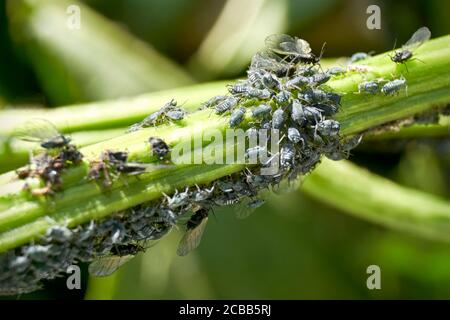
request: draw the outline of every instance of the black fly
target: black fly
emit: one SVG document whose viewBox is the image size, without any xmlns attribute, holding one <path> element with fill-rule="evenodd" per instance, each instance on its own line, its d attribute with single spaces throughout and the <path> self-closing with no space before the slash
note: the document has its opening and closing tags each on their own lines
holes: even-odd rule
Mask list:
<svg viewBox="0 0 450 320">
<path fill-rule="evenodd" d="M 52 149 L 65 147 L 69 144 L 71 140 L 60 133 L 52 123 L 44 119 L 33 119 L 28 121 L 21 126 L 16 130 L 14 135 L 18 138 L 25 141 L 35 142 L 39 142 L 41 147 L 48 149 Z"/>
</svg>

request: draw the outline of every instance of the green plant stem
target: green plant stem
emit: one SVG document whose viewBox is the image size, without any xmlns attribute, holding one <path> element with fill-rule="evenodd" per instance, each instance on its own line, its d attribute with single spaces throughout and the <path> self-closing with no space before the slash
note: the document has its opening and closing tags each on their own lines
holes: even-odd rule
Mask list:
<svg viewBox="0 0 450 320">
<path fill-rule="evenodd" d="M 371 173 L 347 161 L 333 162 L 326 159 L 315 171 L 308 176 L 301 190 L 307 194 L 321 201 L 329 204 L 355 216 L 390 228 L 406 231 L 433 239 L 450 242 L 450 203 L 444 199 L 427 193 L 401 186 L 389 180 Z"/>
<path fill-rule="evenodd" d="M 86 158 L 82 165 L 67 172 L 64 176 L 64 189 L 48 201 L 26 197 L 15 177 L 15 173 L 8 173 L 0 177 L 0 206 L 9 207 L 0 213 L 0 251 L 4 251 L 37 238 L 52 223 L 66 224 L 71 227 L 90 220 L 100 218 L 140 203 L 159 198 L 162 192 L 170 192 L 178 188 L 206 183 L 243 169 L 243 165 L 188 165 L 150 172 L 139 177 L 125 177 L 115 181 L 111 190 L 106 192 L 93 182 L 89 182 L 85 179 L 89 160 L 97 159 L 102 150 L 108 149 L 128 151 L 132 160 L 151 162 L 155 160 L 148 157 L 149 148 L 146 142 L 149 136 L 159 136 L 172 145 L 190 141 L 193 133 L 199 135 L 210 129 L 223 130 L 228 127 L 227 118 L 218 116 L 209 110 L 204 110 L 191 115 L 180 123 L 145 129 L 86 147 L 81 150 Z M 372 70 L 363 75 L 354 73 L 328 83 L 331 88 L 343 94 L 342 107 L 337 117 L 342 124 L 341 131 L 342 136 L 354 134 L 384 123 L 408 117 L 438 105 L 446 105 L 450 100 L 450 75 L 447 71 L 450 66 L 450 36 L 433 40 L 421 47 L 419 58 L 425 62 L 411 61 L 408 65 L 409 73 L 405 73 L 404 66 L 395 66 L 386 54 L 369 59 L 365 62 Z M 403 92 L 391 97 L 356 94 L 358 82 L 377 77 L 391 78 L 394 74 L 397 78 L 401 72 L 408 82 L 408 94 Z M 110 123 L 109 111 L 102 123 Z M 87 122 L 78 123 L 78 127 L 87 126 Z M 101 124 L 102 120 L 97 120 L 97 125 Z"/>
</svg>

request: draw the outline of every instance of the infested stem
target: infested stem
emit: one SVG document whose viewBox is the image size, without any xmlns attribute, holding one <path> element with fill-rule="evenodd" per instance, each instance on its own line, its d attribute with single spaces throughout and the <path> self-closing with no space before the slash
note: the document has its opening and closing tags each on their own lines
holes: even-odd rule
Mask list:
<svg viewBox="0 0 450 320">
<path fill-rule="evenodd" d="M 47 201 L 43 199 L 30 199 L 22 190 L 23 183 L 18 183 L 14 171 L 0 177 L 0 205 L 6 209 L 0 212 L 0 252 L 10 249 L 37 238 L 53 223 L 67 225 L 71 227 L 160 197 L 163 192 L 169 193 L 195 184 L 205 184 L 227 175 L 241 171 L 245 166 L 236 164 L 218 165 L 185 165 L 163 170 L 158 170 L 135 177 L 124 177 L 115 181 L 110 191 L 106 192 L 98 185 L 86 179 L 89 161 L 97 159 L 103 150 L 128 150 L 130 161 L 156 162 L 149 155 L 149 147 L 146 142 L 150 136 L 158 136 L 171 145 L 190 141 L 193 132 L 198 135 L 209 129 L 217 129 L 223 132 L 228 126 L 228 119 L 217 115 L 208 110 L 195 112 L 180 123 L 149 128 L 84 147 L 80 150 L 85 156 L 84 162 L 79 166 L 68 170 L 63 176 L 63 190 Z M 336 117 L 341 124 L 341 133 L 343 137 L 364 131 L 375 126 L 414 115 L 426 110 L 449 103 L 450 99 L 450 75 L 447 71 L 450 67 L 450 36 L 429 41 L 416 52 L 424 62 L 412 61 L 408 63 L 408 74 L 403 67 L 391 62 L 386 53 L 364 61 L 370 71 L 363 74 L 356 73 L 332 80 L 326 84 L 333 90 L 344 95 L 341 110 Z M 87 118 L 78 117 L 73 121 L 75 130 L 123 125 L 139 120 L 153 110 L 146 107 L 147 102 L 135 101 L 136 105 L 129 108 L 124 101 L 118 101 L 114 107 L 106 114 L 95 118 L 92 125 Z M 401 74 L 408 80 L 408 90 L 397 95 L 387 97 L 381 94 L 375 96 L 356 93 L 359 82 L 382 77 L 386 79 L 398 78 Z M 56 110 L 48 113 L 50 119 L 61 129 L 65 120 L 64 113 L 72 106 L 58 114 Z M 206 95 L 201 86 L 197 86 L 180 91 L 196 97 Z M 173 97 L 182 102 L 180 96 L 174 90 L 169 97 L 166 93 L 161 94 L 159 105 Z M 219 92 L 219 86 L 212 85 L 203 87 L 209 89 L 208 98 Z M 440 216 L 447 217 L 448 207 L 442 206 Z M 81 113 L 88 114 L 91 106 L 80 107 Z M 195 109 L 199 105 L 191 102 L 188 109 Z M 10 126 L 5 132 L 11 132 L 14 126 Z"/>
</svg>

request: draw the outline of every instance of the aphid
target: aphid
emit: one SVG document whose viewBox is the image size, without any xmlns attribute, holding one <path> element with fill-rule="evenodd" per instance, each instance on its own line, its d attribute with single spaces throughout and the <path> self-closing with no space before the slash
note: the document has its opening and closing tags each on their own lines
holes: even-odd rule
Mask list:
<svg viewBox="0 0 450 320">
<path fill-rule="evenodd" d="M 126 162 L 128 157 L 128 153 L 123 151 L 117 151 L 115 152 L 108 150 L 104 153 L 104 160 L 106 160 L 106 159 L 111 163 L 121 163 Z"/>
<path fill-rule="evenodd" d="M 407 88 L 407 84 L 406 79 L 402 78 L 398 79 L 397 79 L 390 81 L 387 83 L 381 88 L 381 92 L 386 95 L 393 95 L 397 93 L 403 88 Z"/>
<path fill-rule="evenodd" d="M 184 192 L 180 193 L 176 189 L 174 196 L 170 197 L 165 194 L 163 195 L 166 197 L 167 203 L 168 208 L 173 209 L 187 205 L 189 202 L 190 193 L 188 187 Z"/>
<path fill-rule="evenodd" d="M 268 36 L 265 41 L 266 48 L 273 52 L 283 56 L 286 56 L 292 59 L 293 61 L 298 62 L 315 64 L 320 61 L 320 57 L 315 56 L 311 51 L 309 43 L 305 40 L 294 37 L 284 34 L 273 34 L 275 35 Z"/>
<path fill-rule="evenodd" d="M 320 72 L 311 76 L 309 81 L 311 84 L 318 85 L 326 83 L 330 78 L 331 77 L 328 73 Z"/>
<path fill-rule="evenodd" d="M 369 66 L 363 65 L 354 65 L 352 64 L 347 66 L 347 71 L 350 72 L 357 72 L 366 73 L 372 70 L 373 69 Z"/>
<path fill-rule="evenodd" d="M 197 186 L 197 191 L 194 191 L 192 194 L 193 201 L 197 202 L 202 202 L 210 198 L 213 193 L 214 189 L 214 186 L 209 189 L 206 188 L 202 189 L 201 188 Z"/>
<path fill-rule="evenodd" d="M 282 90 L 275 96 L 275 100 L 278 104 L 283 105 L 287 104 L 289 101 L 291 97 L 291 93 L 290 92 L 286 90 Z"/>
<path fill-rule="evenodd" d="M 241 81 L 237 83 L 232 85 L 228 85 L 228 90 L 231 94 L 235 95 L 244 94 L 248 91 L 249 87 L 247 83 L 245 81 Z"/>
<path fill-rule="evenodd" d="M 281 85 L 280 81 L 277 76 L 269 72 L 268 72 L 264 74 L 261 80 L 262 80 L 262 83 L 266 88 L 271 89 L 277 88 L 278 90 L 281 86 Z"/>
<path fill-rule="evenodd" d="M 25 272 L 30 265 L 31 263 L 30 259 L 29 259 L 25 256 L 17 256 L 10 262 L 9 267 L 11 270 L 15 270 L 18 274 L 19 273 Z"/>
<path fill-rule="evenodd" d="M 112 247 L 111 254 L 107 256 L 100 257 L 95 260 L 91 262 L 88 268 L 89 272 L 92 276 L 100 277 L 104 277 L 110 275 L 119 269 L 124 264 L 132 259 L 138 253 L 146 249 L 142 245 L 137 244 L 129 243 L 131 244 L 119 245 L 115 245 Z"/>
<path fill-rule="evenodd" d="M 172 99 L 161 107 L 159 110 L 152 113 L 140 122 L 130 126 L 127 132 L 132 132 L 145 127 L 154 126 L 162 124 L 168 120 L 180 120 L 184 117 L 185 113 L 181 108 L 177 108 L 177 102 L 173 99 Z M 168 113 L 171 113 L 169 118 Z"/>
<path fill-rule="evenodd" d="M 261 99 L 268 99 L 270 98 L 272 94 L 271 94 L 270 90 L 266 89 L 263 89 L 249 88 L 247 92 L 247 95 L 250 97 Z"/>
<path fill-rule="evenodd" d="M 239 125 L 243 121 L 245 116 L 246 110 L 246 109 L 242 107 L 233 111 L 233 112 L 230 117 L 230 127 L 233 128 Z"/>
<path fill-rule="evenodd" d="M 90 163 L 90 167 L 87 176 L 89 180 L 98 180 L 103 177 L 103 186 L 107 188 L 108 188 L 112 186 L 112 180 L 110 175 L 108 166 L 106 164 L 103 160 L 98 160 L 100 161 L 93 161 Z"/>
<path fill-rule="evenodd" d="M 303 95 L 302 93 L 302 98 L 309 103 L 320 102 L 326 101 L 328 100 L 326 92 L 319 89 L 314 89 L 306 91 Z"/>
<path fill-rule="evenodd" d="M 256 107 L 252 110 L 252 115 L 257 118 L 265 116 L 269 114 L 271 114 L 270 113 L 272 109 L 269 105 L 266 104 L 262 104 Z"/>
<path fill-rule="evenodd" d="M 375 94 L 379 92 L 380 88 L 380 86 L 378 82 L 376 81 L 368 81 L 364 82 L 361 82 L 358 86 L 358 92 L 360 93 L 364 93 Z"/>
<path fill-rule="evenodd" d="M 288 169 L 294 167 L 295 149 L 294 145 L 290 143 L 286 143 L 281 147 L 280 154 L 280 164 L 283 169 Z"/>
<path fill-rule="evenodd" d="M 295 77 L 288 80 L 285 84 L 286 88 L 291 89 L 295 88 L 304 87 L 308 85 L 310 85 L 311 79 L 312 78 L 301 75 L 299 75 Z"/>
<path fill-rule="evenodd" d="M 61 148 L 66 146 L 71 142 L 70 138 L 66 137 L 58 131 L 54 125 L 50 122 L 46 120 L 42 119 L 33 119 L 28 121 L 15 130 L 14 136 L 22 140 L 26 141 L 35 142 L 39 142 L 41 147 L 46 149 L 50 149 Z"/>
<path fill-rule="evenodd" d="M 289 128 L 288 129 L 288 139 L 293 142 L 296 143 L 300 142 L 301 140 L 304 145 L 305 142 L 297 128 L 291 127 Z"/>
<path fill-rule="evenodd" d="M 326 73 L 332 76 L 337 76 L 345 74 L 348 71 L 345 68 L 337 66 L 329 68 L 326 72 L 328 72 Z"/>
<path fill-rule="evenodd" d="M 185 117 L 186 113 L 184 110 L 178 109 L 176 110 L 171 110 L 167 112 L 166 113 L 167 118 L 173 121 L 179 121 L 183 119 Z"/>
<path fill-rule="evenodd" d="M 258 146 L 254 146 L 256 147 L 248 148 L 245 153 L 245 157 L 247 160 L 250 159 L 261 159 L 261 156 L 262 158 L 264 152 L 266 152 L 266 148 L 264 147 Z"/>
<path fill-rule="evenodd" d="M 285 120 L 285 115 L 284 111 L 280 108 L 273 112 L 272 119 L 272 128 L 276 129 L 280 129 L 284 124 Z"/>
<path fill-rule="evenodd" d="M 149 139 L 149 143 L 151 147 L 151 151 L 153 155 L 155 155 L 160 159 L 162 160 L 170 151 L 170 149 L 166 142 L 164 142 L 161 138 L 155 137 L 150 137 Z"/>
<path fill-rule="evenodd" d="M 25 189 L 29 189 L 30 191 L 32 196 L 42 196 L 53 195 L 54 193 L 50 185 L 47 185 L 47 186 L 39 188 L 35 188 L 30 190 L 29 187 L 25 186 L 24 187 Z"/>
<path fill-rule="evenodd" d="M 19 179 L 25 179 L 31 175 L 32 173 L 32 172 L 31 168 L 27 167 L 28 168 L 23 168 L 16 170 L 16 173 Z"/>
<path fill-rule="evenodd" d="M 126 163 L 122 163 L 116 166 L 116 170 L 121 173 L 124 173 L 128 175 L 135 175 L 143 173 L 147 170 L 147 165 L 146 165 L 139 163 L 128 162 Z"/>
<path fill-rule="evenodd" d="M 326 95 L 327 100 L 330 102 L 334 103 L 336 105 L 340 105 L 341 101 L 341 95 L 340 95 L 336 93 L 331 92 L 327 92 Z"/>
<path fill-rule="evenodd" d="M 72 240 L 73 236 L 73 232 L 69 229 L 67 227 L 61 226 L 53 226 L 48 229 L 46 233 L 46 237 L 48 237 L 52 239 L 52 241 L 61 242 L 61 243 L 66 242 Z"/>
<path fill-rule="evenodd" d="M 213 97 L 207 101 L 202 104 L 200 109 L 211 108 L 215 106 L 219 103 L 227 98 L 227 96 L 219 95 L 214 97 Z"/>
<path fill-rule="evenodd" d="M 236 97 L 232 96 L 230 97 L 229 97 L 217 104 L 215 108 L 215 112 L 218 114 L 221 114 L 225 112 L 230 110 L 236 106 L 238 102 L 238 100 Z"/>
<path fill-rule="evenodd" d="M 76 147 L 76 146 L 69 144 L 61 151 L 59 156 L 65 164 L 66 163 L 68 162 L 72 164 L 76 164 L 80 163 L 83 157 L 83 155 Z"/>
<path fill-rule="evenodd" d="M 422 27 L 417 30 L 407 42 L 403 45 L 401 50 L 397 50 L 394 55 L 390 57 L 393 62 L 398 63 L 404 63 L 412 58 L 413 54 L 411 50 L 415 49 L 430 39 L 431 35 L 430 30 L 426 27 Z"/>
<path fill-rule="evenodd" d="M 303 107 L 300 102 L 300 101 L 296 99 L 297 100 L 293 100 L 291 104 L 291 117 L 293 121 L 301 125 L 302 125 L 305 119 L 303 111 Z"/>
<path fill-rule="evenodd" d="M 24 252 L 23 252 L 25 256 L 29 257 L 32 260 L 38 262 L 45 262 L 48 256 L 49 248 L 49 246 L 37 245 L 33 245 L 25 248 Z"/>
<path fill-rule="evenodd" d="M 326 136 L 334 136 L 338 135 L 340 129 L 340 125 L 338 121 L 329 119 L 317 123 L 316 128 L 320 133 Z"/>
<path fill-rule="evenodd" d="M 177 253 L 180 256 L 185 256 L 191 251 L 198 247 L 201 241 L 208 219 L 208 210 L 203 208 L 195 212 L 195 213 L 186 224 L 186 231 L 179 243 Z"/>
<path fill-rule="evenodd" d="M 348 64 L 352 64 L 352 63 L 366 59 L 370 57 L 370 54 L 363 52 L 356 52 L 358 53 L 354 53 L 350 58 L 349 57 Z"/>
</svg>

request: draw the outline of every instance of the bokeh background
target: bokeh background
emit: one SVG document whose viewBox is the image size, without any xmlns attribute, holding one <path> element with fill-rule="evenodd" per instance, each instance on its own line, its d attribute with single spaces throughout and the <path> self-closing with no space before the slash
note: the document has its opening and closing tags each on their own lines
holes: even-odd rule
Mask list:
<svg viewBox="0 0 450 320">
<path fill-rule="evenodd" d="M 264 37 L 274 33 L 288 33 L 308 40 L 316 53 L 327 42 L 324 58 L 337 58 L 350 55 L 356 51 L 381 52 L 391 49 L 396 39 L 402 44 L 419 26 L 428 25 L 434 37 L 450 33 L 450 2 L 435 0 L 412 1 L 320 0 L 87 0 L 82 2 L 45 0 L 11 0 L 0 3 L 0 108 L 49 107 L 128 96 L 196 83 L 243 76 L 252 55 L 264 45 Z M 301 189 L 295 192 L 274 196 L 246 220 L 236 220 L 233 209 L 217 210 L 210 220 L 200 247 L 187 257 L 176 257 L 176 249 L 181 233 L 176 230 L 145 254 L 140 255 L 112 276 L 104 279 L 89 279 L 84 265 L 82 290 L 67 291 L 64 278 L 48 282 L 43 290 L 19 297 L 23 299 L 111 299 L 215 299 L 410 298 L 450 298 L 450 246 L 390 230 L 359 220 L 304 194 Z M 352 161 L 403 185 L 449 198 L 450 164 L 450 143 L 447 137 L 420 139 L 392 139 L 387 141 L 363 143 L 351 156 Z M 70 4 L 81 7 L 81 28 L 68 37 L 63 27 L 70 14 L 65 10 Z M 366 268 L 373 264 L 380 266 L 382 274 L 382 290 L 368 290 Z M 366 7 L 376 3 L 381 9 L 381 30 L 368 30 Z"/>
</svg>

